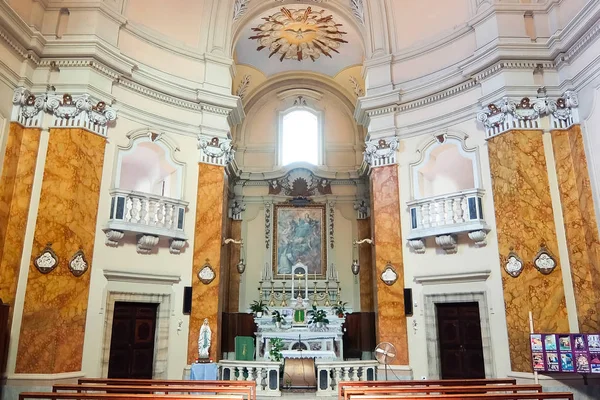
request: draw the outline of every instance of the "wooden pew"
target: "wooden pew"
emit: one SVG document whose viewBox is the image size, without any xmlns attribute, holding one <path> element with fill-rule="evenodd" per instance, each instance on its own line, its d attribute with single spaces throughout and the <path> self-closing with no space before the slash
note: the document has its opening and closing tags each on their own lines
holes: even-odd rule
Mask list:
<svg viewBox="0 0 600 400">
<path fill-rule="evenodd" d="M 23 392 L 19 394 L 19 400 L 39 399 L 52 400 L 243 400 L 242 395 L 171 395 L 149 394 L 134 394 L 112 393 L 69 393 L 65 392 L 61 393 L 51 392 Z"/>
<path fill-rule="evenodd" d="M 542 385 L 537 384 L 530 385 L 496 385 L 474 386 L 404 386 L 382 387 L 346 387 L 344 390 L 344 400 L 354 399 L 360 395 L 376 395 L 383 394 L 390 395 L 425 394 L 471 394 L 475 393 L 483 394 L 497 392 L 507 392 L 511 393 L 526 392 L 532 392 L 543 393 Z"/>
<path fill-rule="evenodd" d="M 472 386 L 495 385 L 516 385 L 516 379 L 506 378 L 492 378 L 490 379 L 458 379 L 436 380 L 414 380 L 382 381 L 346 381 L 338 383 L 338 397 L 339 399 L 343 398 L 343 390 L 347 387 L 365 387 L 374 386 L 381 387 L 404 386 Z"/>
<path fill-rule="evenodd" d="M 542 393 L 522 392 L 520 393 L 513 393 L 459 394 L 422 395 L 359 395 L 351 397 L 354 400 L 468 400 L 472 399 L 483 400 L 545 400 L 550 399 L 573 400 L 573 394 L 565 392 L 546 392 Z"/>
<path fill-rule="evenodd" d="M 228 386 L 206 385 L 183 385 L 179 386 L 171 385 L 166 386 L 150 385 L 145 385 L 141 386 L 135 385 L 102 385 L 86 384 L 78 385 L 58 384 L 53 386 L 53 392 L 74 391 L 78 393 L 95 392 L 118 393 L 154 394 L 158 392 L 162 394 L 176 393 L 193 394 L 197 393 L 224 394 L 238 394 L 245 395 L 248 400 L 252 400 L 252 391 L 250 387 L 246 386 Z"/>
<path fill-rule="evenodd" d="M 200 386 L 204 385 L 234 387 L 249 387 L 251 390 L 253 400 L 256 400 L 256 381 L 236 381 L 214 380 L 199 381 L 193 380 L 169 380 L 147 379 L 110 378 L 81 378 L 77 380 L 79 384 L 113 385 L 155 386 L 153 385 L 164 386 L 169 386 L 173 385 L 180 386 Z"/>
</svg>

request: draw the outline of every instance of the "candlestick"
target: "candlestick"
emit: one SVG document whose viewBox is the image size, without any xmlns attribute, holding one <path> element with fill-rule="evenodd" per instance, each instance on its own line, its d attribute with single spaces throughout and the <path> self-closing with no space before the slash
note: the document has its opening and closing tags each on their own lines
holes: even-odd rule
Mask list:
<svg viewBox="0 0 600 400">
<path fill-rule="evenodd" d="M 286 282 L 284 282 L 286 281 L 282 282 L 282 298 L 281 307 L 287 307 L 286 296 L 286 292 L 285 288 Z"/>
<path fill-rule="evenodd" d="M 314 284 L 314 288 L 313 301 L 312 305 L 316 307 L 318 305 L 317 298 L 317 282 L 315 279 Z"/>
<path fill-rule="evenodd" d="M 275 299 L 274 286 L 274 282 L 275 281 L 271 280 L 271 289 L 269 305 L 270 307 L 274 307 L 275 305 Z"/>
</svg>

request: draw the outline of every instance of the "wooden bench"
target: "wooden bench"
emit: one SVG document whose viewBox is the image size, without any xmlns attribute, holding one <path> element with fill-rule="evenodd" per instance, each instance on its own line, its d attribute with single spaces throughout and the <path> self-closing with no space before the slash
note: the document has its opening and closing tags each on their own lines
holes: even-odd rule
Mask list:
<svg viewBox="0 0 600 400">
<path fill-rule="evenodd" d="M 245 395 L 248 400 L 252 399 L 252 391 L 250 387 L 246 386 L 236 386 L 198 385 L 183 385 L 179 386 L 173 385 L 164 386 L 152 385 L 102 385 L 86 384 L 78 385 L 58 384 L 53 386 L 53 392 L 74 391 L 77 393 L 92 392 L 121 393 L 154 394 L 158 392 L 166 394 L 173 393 L 196 394 L 194 393 L 227 394 L 238 394 Z"/>
<path fill-rule="evenodd" d="M 338 383 L 338 398 L 342 399 L 344 389 L 348 387 L 372 387 L 413 386 L 472 386 L 495 385 L 516 385 L 516 379 L 506 378 L 492 378 L 490 379 L 458 379 L 436 380 L 408 380 L 404 381 L 400 380 L 396 381 L 346 381 Z"/>
<path fill-rule="evenodd" d="M 483 394 L 497 392 L 507 392 L 511 393 L 526 392 L 534 392 L 541 393 L 543 390 L 540 384 L 533 385 L 496 385 L 474 386 L 404 386 L 382 387 L 348 387 L 344 389 L 344 400 L 353 399 L 360 395 L 372 395 L 385 394 L 387 395 L 396 394 L 402 395 L 409 394 Z"/>
<path fill-rule="evenodd" d="M 243 400 L 242 395 L 171 395 L 149 394 L 134 394 L 112 393 L 69 393 L 65 392 L 61 393 L 51 392 L 23 392 L 19 394 L 19 400 L 37 399 L 54 400 Z"/>
<path fill-rule="evenodd" d="M 77 383 L 82 384 L 109 385 L 122 385 L 145 386 L 169 386 L 173 385 L 182 386 L 200 386 L 204 385 L 234 387 L 249 387 L 251 390 L 253 400 L 256 400 L 256 381 L 236 381 L 214 380 L 201 381 L 191 380 L 167 380 L 145 379 L 112 378 L 80 378 Z"/>
<path fill-rule="evenodd" d="M 355 400 L 467 400 L 471 399 L 484 400 L 541 400 L 552 399 L 573 400 L 573 394 L 564 392 L 552 392 L 538 393 L 525 392 L 521 393 L 497 393 L 475 394 L 460 394 L 426 395 L 359 395 L 351 397 Z"/>
</svg>

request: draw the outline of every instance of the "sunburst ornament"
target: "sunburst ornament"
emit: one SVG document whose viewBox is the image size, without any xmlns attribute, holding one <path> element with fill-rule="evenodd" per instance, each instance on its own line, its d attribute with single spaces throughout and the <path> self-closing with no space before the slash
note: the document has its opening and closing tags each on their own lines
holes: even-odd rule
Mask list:
<svg viewBox="0 0 600 400">
<path fill-rule="evenodd" d="M 259 33 L 249 38 L 257 40 L 259 44 L 258 51 L 268 48 L 270 52 L 269 58 L 277 54 L 282 62 L 285 59 L 296 59 L 300 61 L 311 58 L 315 62 L 322 54 L 332 59 L 332 52 L 339 53 L 338 49 L 342 43 L 349 43 L 341 37 L 347 33 L 340 30 L 341 25 L 335 22 L 332 15 L 324 16 L 325 9 L 318 12 L 312 11 L 311 7 L 297 10 L 284 8 L 281 11 L 270 16 L 263 18 L 266 22 L 251 30 Z"/>
</svg>

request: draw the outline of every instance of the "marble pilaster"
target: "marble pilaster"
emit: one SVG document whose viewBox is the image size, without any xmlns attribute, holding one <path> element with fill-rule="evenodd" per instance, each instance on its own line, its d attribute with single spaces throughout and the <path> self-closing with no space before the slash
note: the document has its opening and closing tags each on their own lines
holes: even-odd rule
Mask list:
<svg viewBox="0 0 600 400">
<path fill-rule="evenodd" d="M 16 367 L 16 373 L 60 373 L 80 371 L 81 367 L 88 300 L 90 277 L 90 270 L 78 277 L 74 276 L 69 269 L 69 262 L 78 250 L 82 250 L 90 268 L 92 262 L 100 189 L 106 142 L 105 138 L 80 128 L 50 129 L 48 147 L 32 249 L 32 255 L 26 288 Z M 44 274 L 37 270 L 33 263 L 35 259 L 49 243 L 58 258 L 58 265 L 50 273 Z"/>
<path fill-rule="evenodd" d="M 555 130 L 551 132 L 565 231 L 575 298 L 577 309 L 577 316 L 580 333 L 595 333 L 600 331 L 600 317 L 597 312 L 600 308 L 600 245 L 586 156 L 580 126 L 574 125 L 566 130 Z"/>
<path fill-rule="evenodd" d="M 531 310 L 536 331 L 548 333 L 569 331 L 565 296 L 561 271 L 561 263 L 558 257 L 558 248 L 554 217 L 541 130 L 512 130 L 491 138 L 488 143 L 500 261 L 503 268 L 506 263 L 509 252 L 514 251 L 524 262 L 523 272 L 515 279 L 502 269 L 502 277 L 511 365 L 512 371 L 531 372 L 529 335 L 530 331 L 528 314 Z M 543 242 L 557 260 L 557 267 L 548 276 L 541 273 L 534 267 L 534 260 Z"/>
</svg>

